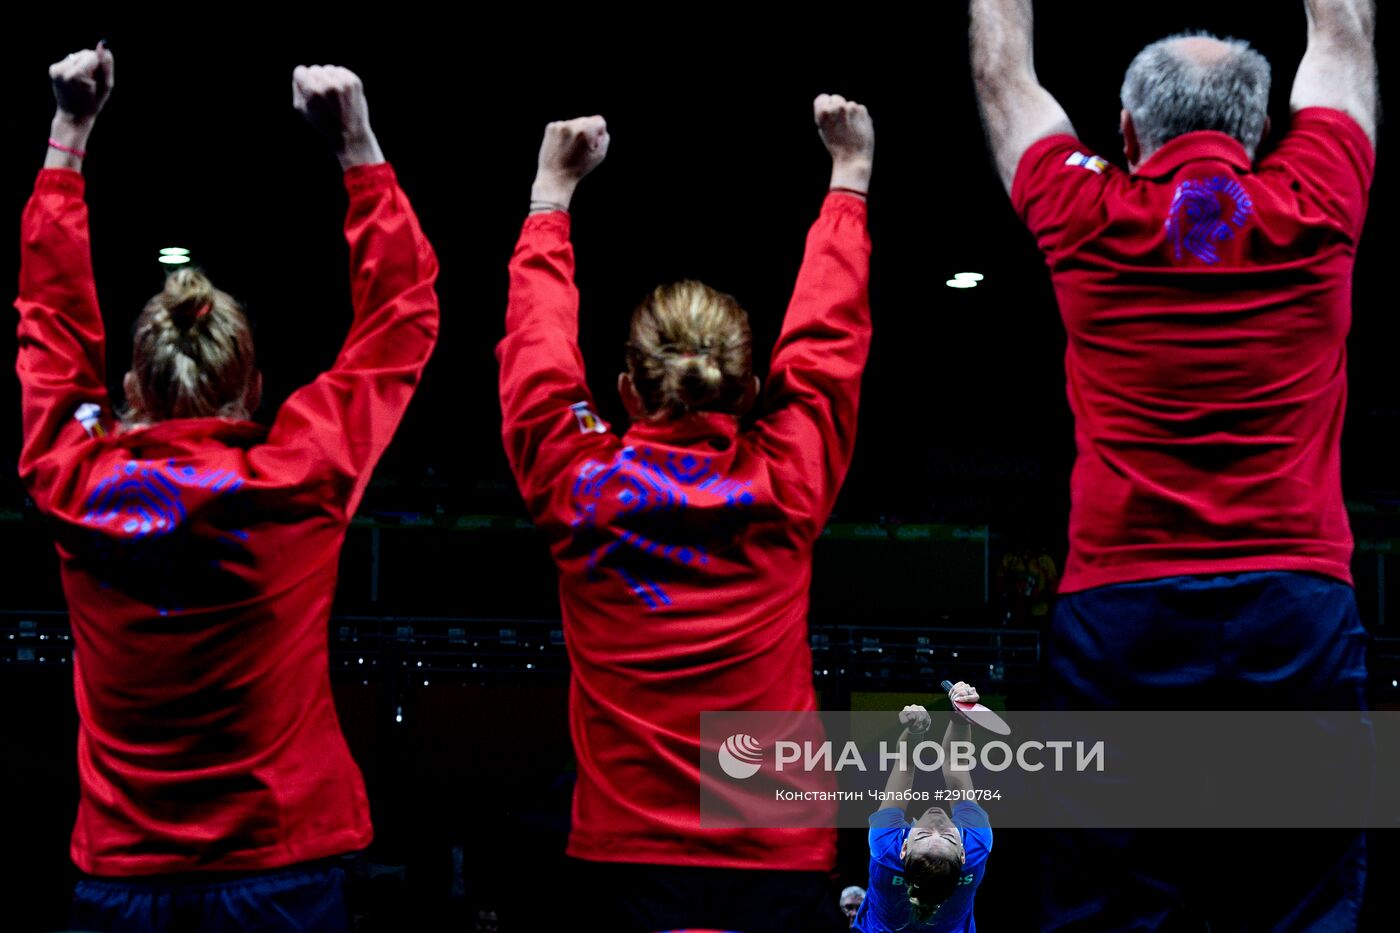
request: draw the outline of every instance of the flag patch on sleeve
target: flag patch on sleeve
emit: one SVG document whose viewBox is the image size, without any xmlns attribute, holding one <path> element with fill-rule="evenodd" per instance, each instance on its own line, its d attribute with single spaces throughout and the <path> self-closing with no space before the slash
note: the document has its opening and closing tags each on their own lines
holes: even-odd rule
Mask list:
<svg viewBox="0 0 1400 933">
<path fill-rule="evenodd" d="M 606 433 L 608 429 L 606 423 L 594 413 L 587 402 L 579 402 L 570 407 L 575 416 L 580 433 L 586 434 L 591 433 Z"/>
<path fill-rule="evenodd" d="M 1101 175 L 1108 167 L 1108 162 L 1099 156 L 1086 154 L 1076 150 L 1067 159 L 1064 165 L 1080 167 Z"/>
<path fill-rule="evenodd" d="M 97 404 L 88 402 L 79 405 L 74 414 L 74 419 L 78 421 L 89 437 L 103 437 L 106 433 L 100 422 L 101 414 L 101 407 Z"/>
</svg>

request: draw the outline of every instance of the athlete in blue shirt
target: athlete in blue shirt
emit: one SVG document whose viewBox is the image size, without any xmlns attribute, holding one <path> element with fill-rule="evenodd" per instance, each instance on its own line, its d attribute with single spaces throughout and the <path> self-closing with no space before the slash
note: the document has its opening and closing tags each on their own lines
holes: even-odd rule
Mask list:
<svg viewBox="0 0 1400 933">
<path fill-rule="evenodd" d="M 934 931 L 938 933 L 976 933 L 972 906 L 993 843 L 987 813 L 971 799 L 954 803 L 951 818 L 941 807 L 930 807 L 912 823 L 906 821 L 903 805 L 896 803 L 877 811 L 869 819 L 870 862 L 868 891 L 851 929 L 869 933 L 896 933 L 900 931 Z M 892 769 L 885 788 L 886 795 L 907 793 L 912 789 L 914 770 L 907 764 L 932 723 L 924 707 L 911 704 L 899 714 L 905 728 L 899 740 L 907 749 L 901 765 Z M 955 709 L 943 738 L 943 774 L 949 791 L 970 796 L 973 787 L 969 772 L 951 768 L 951 743 L 971 741 L 971 726 Z M 950 698 L 960 702 L 974 702 L 979 698 L 974 688 L 960 681 L 950 692 Z"/>
</svg>

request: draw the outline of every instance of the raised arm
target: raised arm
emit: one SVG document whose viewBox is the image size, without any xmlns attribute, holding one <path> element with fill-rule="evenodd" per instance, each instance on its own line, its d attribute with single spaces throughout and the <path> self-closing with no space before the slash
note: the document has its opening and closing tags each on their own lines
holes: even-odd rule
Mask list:
<svg viewBox="0 0 1400 933">
<path fill-rule="evenodd" d="M 914 746 L 924 739 L 931 724 L 931 718 L 924 707 L 917 705 L 906 705 L 898 717 L 903 728 L 898 741 L 904 748 L 896 766 L 892 767 L 884 789 L 887 796 L 898 793 L 908 793 L 912 788 L 915 772 L 912 761 Z M 881 809 L 892 807 L 903 810 L 906 804 L 887 800 L 882 804 Z M 899 764 L 909 764 L 911 767 L 900 767 Z"/>
<path fill-rule="evenodd" d="M 1325 107 L 1347 112 L 1361 127 L 1375 146 L 1378 103 L 1377 68 L 1374 40 L 1375 0 L 1305 0 L 1308 25 L 1307 48 L 1298 68 L 1290 98 L 1291 109 L 1295 111 L 1308 107 Z"/>
<path fill-rule="evenodd" d="M 570 239 L 569 207 L 578 182 L 604 160 L 610 143 L 606 123 L 599 115 L 547 124 L 531 191 L 530 209 L 510 263 L 506 335 L 497 348 L 505 450 L 514 475 L 533 512 L 536 497 L 552 488 L 558 470 L 571 458 L 579 442 L 586 443 L 607 431 L 596 415 L 578 346 L 578 293 L 574 283 L 574 256 Z"/>
<path fill-rule="evenodd" d="M 21 384 L 23 443 L 19 462 L 21 478 L 42 509 L 59 481 L 66 448 L 112 427 L 112 412 L 105 383 L 104 332 L 93 281 L 88 222 L 81 169 L 92 128 L 115 82 L 113 53 L 99 44 L 96 49 L 74 52 L 49 68 L 57 106 L 51 125 L 45 164 L 22 216 L 17 373 Z"/>
<path fill-rule="evenodd" d="M 434 288 L 438 262 L 391 167 L 385 162 L 370 124 L 362 84 L 352 72 L 335 66 L 297 67 L 293 77 L 293 105 L 327 135 L 343 168 L 349 203 L 344 232 L 350 248 L 351 288 L 354 318 L 333 368 L 290 396 L 278 413 L 266 443 L 252 453 L 254 469 L 290 481 L 328 475 L 339 494 L 333 505 L 347 517 L 353 515 L 373 468 L 394 434 L 433 348 L 438 330 L 438 303 Z"/>
<path fill-rule="evenodd" d="M 945 730 L 942 745 L 944 754 L 942 771 L 947 788 L 951 791 L 965 793 L 974 789 L 970 771 L 954 769 L 951 765 L 953 760 L 952 747 L 953 743 L 971 743 L 971 724 L 957 709 L 954 704 L 951 718 Z M 958 682 L 949 692 L 950 700 L 958 702 L 978 702 L 979 696 L 975 689 L 964 682 Z"/>
<path fill-rule="evenodd" d="M 789 482 L 789 500 L 805 511 L 818 532 L 825 522 L 849 466 L 854 449 L 860 384 L 870 345 L 871 327 L 868 291 L 870 242 L 866 227 L 866 199 L 874 153 L 874 127 L 866 107 L 833 95 L 821 95 L 814 100 L 814 115 L 821 138 L 832 158 L 831 188 L 820 215 L 809 231 L 804 258 L 771 363 L 768 388 L 755 430 L 759 447 L 782 465 L 781 473 Z"/>
<path fill-rule="evenodd" d="M 971 58 L 974 83 L 984 126 L 1000 177 L 1009 193 L 1022 157 L 1030 146 L 1042 138 L 1063 133 L 1073 134 L 1073 128 L 1064 110 L 1056 100 L 1037 80 L 1033 60 L 1033 23 L 1032 0 L 971 0 Z"/>
</svg>

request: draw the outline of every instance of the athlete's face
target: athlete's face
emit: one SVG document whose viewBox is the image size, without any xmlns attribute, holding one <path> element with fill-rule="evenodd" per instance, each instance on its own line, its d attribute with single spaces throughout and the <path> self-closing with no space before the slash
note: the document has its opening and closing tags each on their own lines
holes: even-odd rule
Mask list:
<svg viewBox="0 0 1400 933">
<path fill-rule="evenodd" d="M 950 856 L 961 863 L 965 858 L 960 831 L 941 807 L 930 807 L 916 821 L 906 839 L 900 856 L 905 859 L 911 851 L 922 854 Z"/>
</svg>

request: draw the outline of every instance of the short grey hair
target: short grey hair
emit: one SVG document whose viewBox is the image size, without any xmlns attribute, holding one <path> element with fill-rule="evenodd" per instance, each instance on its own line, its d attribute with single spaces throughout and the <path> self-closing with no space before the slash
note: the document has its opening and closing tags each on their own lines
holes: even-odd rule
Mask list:
<svg viewBox="0 0 1400 933">
<path fill-rule="evenodd" d="M 1126 73 L 1121 92 L 1122 104 L 1131 116 L 1144 159 L 1173 138 L 1192 131 L 1209 130 L 1221 131 L 1240 141 L 1252 159 L 1261 139 L 1267 116 L 1271 76 L 1269 61 L 1245 41 L 1218 37 L 1205 32 L 1179 33 L 1148 45 L 1134 58 Z M 1209 38 L 1227 45 L 1227 52 L 1217 61 L 1200 64 L 1173 47 L 1180 39 Z"/>
<path fill-rule="evenodd" d="M 852 885 L 843 889 L 840 895 L 839 901 L 844 901 L 850 896 L 858 896 L 863 900 L 866 895 L 865 889 L 857 885 Z"/>
</svg>

